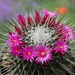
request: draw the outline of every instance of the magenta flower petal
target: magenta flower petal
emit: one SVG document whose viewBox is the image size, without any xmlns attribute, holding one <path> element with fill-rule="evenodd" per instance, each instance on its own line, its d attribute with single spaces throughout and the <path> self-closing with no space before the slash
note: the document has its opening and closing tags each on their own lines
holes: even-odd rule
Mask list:
<svg viewBox="0 0 75 75">
<path fill-rule="evenodd" d="M 29 15 L 27 19 L 28 25 L 29 29 L 33 21 L 31 17 Z"/>
<path fill-rule="evenodd" d="M 21 29 L 16 26 L 14 26 L 15 30 L 18 34 L 23 35 L 23 33 Z"/>
<path fill-rule="evenodd" d="M 21 26 L 22 29 L 25 29 L 26 25 L 26 21 L 23 15 L 18 15 L 18 22 Z"/>
<path fill-rule="evenodd" d="M 23 47 L 22 53 L 23 59 L 23 60 L 27 60 L 28 62 L 28 59 L 31 63 L 33 61 L 36 55 L 36 52 L 34 52 L 34 48 L 30 46 L 31 47 Z"/>
<path fill-rule="evenodd" d="M 46 21 L 48 17 L 48 15 L 46 15 L 42 18 L 41 17 L 41 22 L 43 25 Z"/>
<path fill-rule="evenodd" d="M 35 23 L 38 24 L 39 23 L 41 19 L 40 15 L 38 11 L 36 11 L 34 19 Z"/>
<path fill-rule="evenodd" d="M 51 11 L 47 11 L 45 8 L 42 12 L 42 13 L 51 17 L 56 17 L 57 15 L 57 13 Z"/>
<path fill-rule="evenodd" d="M 14 32 L 8 31 L 8 32 L 12 37 L 12 34 L 16 34 Z"/>
<path fill-rule="evenodd" d="M 42 63 L 43 64 L 49 61 L 50 60 L 52 60 L 52 54 L 50 53 L 50 49 L 47 47 L 43 45 L 41 45 L 37 46 L 37 48 L 36 60 L 38 63 Z"/>
</svg>

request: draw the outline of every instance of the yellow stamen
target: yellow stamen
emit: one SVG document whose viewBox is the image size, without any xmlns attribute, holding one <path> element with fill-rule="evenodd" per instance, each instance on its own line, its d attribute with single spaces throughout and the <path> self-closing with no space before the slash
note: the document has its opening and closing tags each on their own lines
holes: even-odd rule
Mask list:
<svg viewBox="0 0 75 75">
<path fill-rule="evenodd" d="M 61 45 L 59 48 L 63 48 Z"/>
<path fill-rule="evenodd" d="M 41 54 L 43 57 L 46 53 L 45 52 L 41 52 Z"/>
<path fill-rule="evenodd" d="M 18 52 L 18 50 L 14 51 L 17 52 Z"/>
<path fill-rule="evenodd" d="M 31 55 L 31 52 L 28 52 L 28 55 Z"/>
<path fill-rule="evenodd" d="M 16 40 L 13 40 L 14 43 L 16 43 Z"/>
<path fill-rule="evenodd" d="M 70 32 L 66 33 L 69 34 L 70 34 Z"/>
</svg>

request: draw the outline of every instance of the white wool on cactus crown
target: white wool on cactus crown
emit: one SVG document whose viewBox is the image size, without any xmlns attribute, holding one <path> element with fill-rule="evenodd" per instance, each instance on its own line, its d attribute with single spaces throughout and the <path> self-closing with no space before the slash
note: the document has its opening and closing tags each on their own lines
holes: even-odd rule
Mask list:
<svg viewBox="0 0 75 75">
<path fill-rule="evenodd" d="M 47 42 L 52 40 L 51 36 L 55 33 L 55 30 L 53 30 L 47 27 L 45 27 L 45 25 L 40 26 L 41 25 L 36 26 L 33 31 L 33 29 L 32 29 L 27 32 L 31 34 L 28 34 L 29 38 L 30 36 L 30 41 L 33 41 L 35 45 L 38 44 L 42 43 L 43 44 L 47 43 Z"/>
</svg>

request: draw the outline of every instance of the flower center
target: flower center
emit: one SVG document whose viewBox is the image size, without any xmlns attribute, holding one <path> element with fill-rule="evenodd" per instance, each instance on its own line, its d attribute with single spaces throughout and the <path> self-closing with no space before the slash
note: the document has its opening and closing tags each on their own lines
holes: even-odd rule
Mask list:
<svg viewBox="0 0 75 75">
<path fill-rule="evenodd" d="M 58 47 L 61 49 L 64 47 L 60 46 Z"/>
<path fill-rule="evenodd" d="M 71 32 L 66 33 L 69 35 L 70 33 Z"/>
<path fill-rule="evenodd" d="M 41 57 L 43 57 L 47 54 L 45 52 L 41 52 L 40 56 L 41 54 Z"/>
<path fill-rule="evenodd" d="M 18 51 L 19 50 L 15 50 L 16 54 Z"/>
<path fill-rule="evenodd" d="M 12 41 L 15 43 L 18 41 L 14 40 Z"/>
<path fill-rule="evenodd" d="M 53 13 L 49 12 L 47 13 L 50 15 Z"/>
<path fill-rule="evenodd" d="M 28 52 L 28 55 L 31 55 L 31 52 Z"/>
</svg>

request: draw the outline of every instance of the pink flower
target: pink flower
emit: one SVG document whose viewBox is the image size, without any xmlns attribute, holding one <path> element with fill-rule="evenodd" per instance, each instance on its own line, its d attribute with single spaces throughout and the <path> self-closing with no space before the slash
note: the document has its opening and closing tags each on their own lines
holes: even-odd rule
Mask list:
<svg viewBox="0 0 75 75">
<path fill-rule="evenodd" d="M 43 45 L 41 45 L 37 46 L 37 48 L 36 60 L 38 63 L 42 63 L 43 64 L 49 61 L 50 60 L 52 60 L 52 54 L 50 53 L 50 49 L 47 47 Z"/>
<path fill-rule="evenodd" d="M 16 56 L 17 59 L 19 55 L 20 56 L 21 51 L 21 47 L 19 46 L 13 46 L 15 47 L 11 47 L 11 51 L 8 53 L 12 53 L 12 55 Z"/>
<path fill-rule="evenodd" d="M 14 34 L 13 34 L 9 36 L 8 37 L 7 44 L 8 42 L 9 46 L 15 46 L 20 44 L 21 42 L 22 44 L 21 40 L 22 40 L 21 36 L 16 33 Z"/>
<path fill-rule="evenodd" d="M 57 13 L 51 11 L 47 11 L 45 8 L 42 13 L 51 17 L 56 17 L 57 15 Z"/>
<path fill-rule="evenodd" d="M 64 52 L 67 52 L 69 47 L 68 46 L 66 43 L 67 42 L 62 41 L 59 41 L 57 42 L 56 43 L 55 51 L 56 49 L 55 53 L 59 53 L 63 55 L 66 53 Z"/>
<path fill-rule="evenodd" d="M 22 53 L 23 59 L 28 61 L 28 59 L 31 63 L 33 61 L 36 55 L 36 52 L 34 52 L 34 48 L 30 46 L 31 47 L 23 47 Z"/>
<path fill-rule="evenodd" d="M 62 34 L 65 38 L 66 40 L 73 39 L 75 38 L 75 34 L 74 29 L 69 27 L 70 26 L 64 26 L 62 33 Z"/>
</svg>

